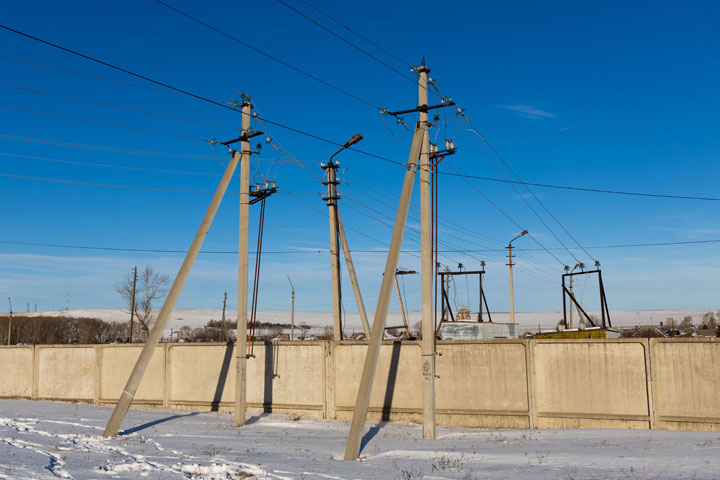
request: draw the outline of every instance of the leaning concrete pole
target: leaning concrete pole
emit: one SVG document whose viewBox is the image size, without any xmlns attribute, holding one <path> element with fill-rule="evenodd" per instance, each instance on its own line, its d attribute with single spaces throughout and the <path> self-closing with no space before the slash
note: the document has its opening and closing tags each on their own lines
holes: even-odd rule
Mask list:
<svg viewBox="0 0 720 480">
<path fill-rule="evenodd" d="M 341 219 L 339 209 L 336 207 L 338 230 L 346 263 L 349 276 L 352 284 L 355 297 L 366 338 L 370 338 L 370 329 L 366 311 L 356 275 L 353 262 Z"/>
<path fill-rule="evenodd" d="M 157 319 L 145 343 L 141 353 L 114 410 L 103 434 L 104 437 L 116 435 L 135 395 L 165 327 L 204 240 L 238 163 L 240 159 L 240 153 L 234 152 L 202 222 L 161 309 Z"/>
<path fill-rule="evenodd" d="M 376 369 L 387 317 L 392 289 L 408 214 L 418 160 L 424 136 L 424 129 L 418 124 L 415 129 L 394 228 L 385 268 L 372 329 L 361 378 L 351 427 L 344 457 L 345 460 L 357 460 L 360 450 L 370 399 L 372 385 Z"/>
<path fill-rule="evenodd" d="M 248 254 L 249 232 L 249 192 L 250 170 L 250 142 L 244 139 L 241 143 L 240 187 L 238 269 L 237 318 L 236 365 L 236 378 L 235 401 L 234 423 L 236 427 L 245 425 L 246 405 L 247 337 L 247 319 L 248 303 L 247 299 L 248 285 Z M 250 128 L 251 114 L 251 106 L 248 102 L 242 104 L 242 118 L 241 123 L 242 135 L 246 136 Z"/>
<path fill-rule="evenodd" d="M 424 132 L 424 136 L 419 164 L 421 216 L 421 250 L 422 332 L 421 346 L 423 389 L 423 439 L 434 439 L 436 435 L 435 402 L 435 332 L 433 306 L 433 278 L 432 225 L 430 203 L 431 199 L 430 190 L 430 181 L 428 119 L 427 109 L 419 112 L 419 123 Z M 428 98 L 428 75 L 430 71 L 424 64 L 418 70 L 418 107 L 427 106 Z"/>
</svg>

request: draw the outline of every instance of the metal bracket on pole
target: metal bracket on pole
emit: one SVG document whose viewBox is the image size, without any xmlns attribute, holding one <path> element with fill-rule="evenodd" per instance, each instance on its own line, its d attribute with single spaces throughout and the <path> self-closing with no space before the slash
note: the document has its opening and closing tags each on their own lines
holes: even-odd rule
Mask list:
<svg viewBox="0 0 720 480">
<path fill-rule="evenodd" d="M 410 109 L 393 112 L 385 112 L 388 114 L 394 116 L 410 113 L 421 112 L 425 113 L 431 110 L 447 107 L 453 106 L 457 105 L 451 101 L 449 102 L 431 106 L 425 105 L 421 105 L 417 107 Z"/>
</svg>

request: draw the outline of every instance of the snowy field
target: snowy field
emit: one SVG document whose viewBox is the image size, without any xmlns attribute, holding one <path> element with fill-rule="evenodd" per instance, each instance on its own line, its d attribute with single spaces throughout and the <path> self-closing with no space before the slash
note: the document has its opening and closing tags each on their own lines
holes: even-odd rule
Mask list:
<svg viewBox="0 0 720 480">
<path fill-rule="evenodd" d="M 0 399 L 0 478 L 5 479 L 223 479 L 479 479 L 720 479 L 720 432 L 682 432 L 627 430 L 498 430 L 438 428 L 438 440 L 421 440 L 421 427 L 412 423 L 369 423 L 360 461 L 346 462 L 341 460 L 349 427 L 348 422 L 299 419 L 277 414 L 249 415 L 247 426 L 237 429 L 232 426 L 232 416 L 227 413 L 201 413 L 151 409 L 132 409 L 125 420 L 123 433 L 117 438 L 103 439 L 101 434 L 111 412 L 111 408 L 79 404 Z"/>
</svg>

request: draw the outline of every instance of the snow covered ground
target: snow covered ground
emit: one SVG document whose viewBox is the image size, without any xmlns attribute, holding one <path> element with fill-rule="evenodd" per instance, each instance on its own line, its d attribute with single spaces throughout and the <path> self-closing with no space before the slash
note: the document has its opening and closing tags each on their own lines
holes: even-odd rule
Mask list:
<svg viewBox="0 0 720 480">
<path fill-rule="evenodd" d="M 507 479 L 523 478 L 544 479 L 720 479 L 720 432 L 682 432 L 627 430 L 496 430 L 439 428 L 437 440 L 421 440 L 421 426 L 404 423 L 370 424 L 360 461 L 341 461 L 349 428 L 348 422 L 298 419 L 276 414 L 250 414 L 246 427 L 233 428 L 231 414 L 184 412 L 154 409 L 132 409 L 126 418 L 122 435 L 104 440 L 101 435 L 111 412 L 111 408 L 79 404 L 0 399 L 0 479 L 26 479 L 214 479 L 234 480 L 246 478 L 269 479 Z"/>
<path fill-rule="evenodd" d="M 684 316 L 691 315 L 696 325 L 700 322 L 706 310 L 619 310 L 610 312 L 613 326 L 657 325 L 672 317 L 678 325 Z M 177 331 L 181 327 L 186 325 L 192 328 L 202 327 L 210 320 L 220 320 L 223 312 L 218 309 L 175 309 L 166 327 L 164 336 L 169 336 L 171 329 Z M 129 313 L 121 309 L 73 309 L 27 313 L 17 312 L 17 315 L 48 315 L 97 318 L 108 321 L 129 321 Z M 519 331 L 530 330 L 537 331 L 539 325 L 544 330 L 554 328 L 562 316 L 562 312 L 516 312 L 516 321 L 519 326 Z M 303 323 L 312 327 L 310 334 L 320 334 L 325 326 L 332 325 L 332 313 L 295 312 L 295 327 Z M 290 312 L 258 312 L 258 320 L 264 322 L 290 324 Z M 345 333 L 362 332 L 362 325 L 358 314 L 348 314 L 345 324 Z M 388 326 L 402 325 L 401 313 L 390 311 L 387 321 Z M 496 322 L 509 322 L 509 312 L 493 312 L 492 319 Z M 422 318 L 419 312 L 408 312 L 408 322 L 411 327 Z M 236 318 L 236 311 L 226 311 L 226 318 L 232 320 Z M 599 312 L 589 312 L 600 317 Z M 372 314 L 368 315 L 372 324 Z"/>
</svg>

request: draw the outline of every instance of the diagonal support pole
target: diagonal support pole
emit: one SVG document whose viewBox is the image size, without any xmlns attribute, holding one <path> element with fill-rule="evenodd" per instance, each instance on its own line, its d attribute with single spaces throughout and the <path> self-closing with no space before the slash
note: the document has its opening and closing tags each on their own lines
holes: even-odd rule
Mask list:
<svg viewBox="0 0 720 480">
<path fill-rule="evenodd" d="M 164 329 L 168 321 L 201 247 L 238 163 L 240 159 L 240 153 L 234 152 L 193 241 L 162 307 L 157 319 L 146 341 L 142 351 L 104 431 L 103 437 L 116 436 L 139 386 Z"/>
<path fill-rule="evenodd" d="M 418 124 L 415 129 L 394 228 L 385 268 L 369 343 L 362 374 L 351 427 L 346 447 L 344 460 L 357 460 L 360 450 L 370 400 L 372 385 L 378 361 L 392 290 L 409 209 L 418 161 L 424 137 L 424 128 Z"/>
<path fill-rule="evenodd" d="M 351 254 L 345 234 L 344 228 L 341 219 L 339 209 L 336 207 L 335 211 L 340 239 L 346 263 L 347 268 L 351 281 L 362 324 L 366 337 L 370 338 L 370 328 L 363 300 L 357 279 Z"/>
</svg>

